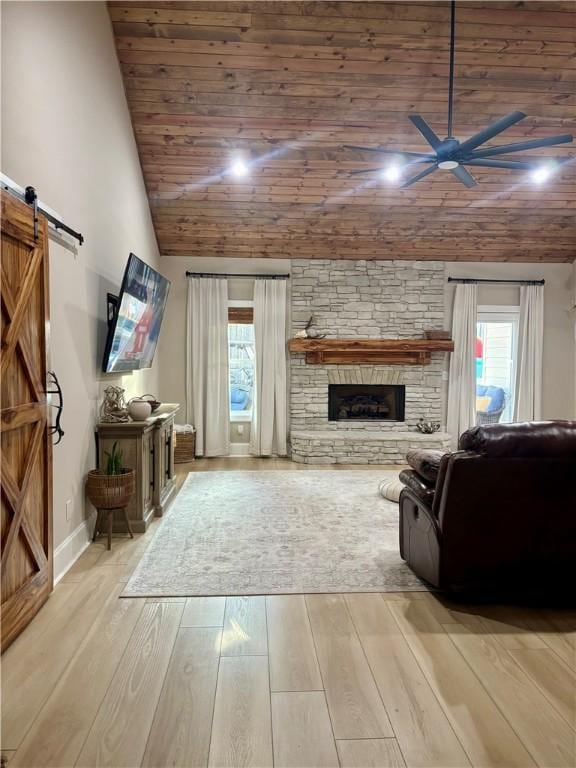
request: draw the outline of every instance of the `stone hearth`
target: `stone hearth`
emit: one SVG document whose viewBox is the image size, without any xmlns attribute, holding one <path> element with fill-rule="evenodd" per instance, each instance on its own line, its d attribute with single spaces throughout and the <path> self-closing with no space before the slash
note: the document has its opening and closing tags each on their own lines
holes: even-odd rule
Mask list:
<svg viewBox="0 0 576 768">
<path fill-rule="evenodd" d="M 384 430 L 379 433 L 367 430 L 343 430 L 337 433 L 330 431 L 292 431 L 291 437 L 292 458 L 294 462 L 312 464 L 404 464 L 406 453 L 414 448 L 433 449 L 449 451 L 451 446 L 451 439 L 449 433 L 439 432 L 431 434 L 424 434 L 417 432 L 394 432 Z"/>
</svg>

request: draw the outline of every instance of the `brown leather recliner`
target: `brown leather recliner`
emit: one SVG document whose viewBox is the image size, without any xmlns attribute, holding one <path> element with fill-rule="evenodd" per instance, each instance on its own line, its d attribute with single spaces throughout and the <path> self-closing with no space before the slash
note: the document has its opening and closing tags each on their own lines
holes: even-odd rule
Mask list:
<svg viewBox="0 0 576 768">
<path fill-rule="evenodd" d="M 530 591 L 551 585 L 556 589 L 573 588 L 576 562 L 576 421 L 549 421 L 477 426 L 461 435 L 457 452 L 446 454 L 429 451 L 414 451 L 406 457 L 412 469 L 403 471 L 400 476 L 406 486 L 400 494 L 400 551 L 403 558 L 417 575 L 438 589 L 458 591 L 471 590 Z"/>
</svg>

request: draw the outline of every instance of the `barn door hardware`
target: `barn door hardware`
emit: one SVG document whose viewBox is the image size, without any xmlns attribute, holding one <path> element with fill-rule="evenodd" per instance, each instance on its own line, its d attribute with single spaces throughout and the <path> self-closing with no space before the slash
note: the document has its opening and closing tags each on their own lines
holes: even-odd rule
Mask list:
<svg viewBox="0 0 576 768">
<path fill-rule="evenodd" d="M 33 215 L 34 234 L 34 238 L 37 242 L 39 234 L 38 205 L 38 198 L 34 187 L 26 186 L 24 198 L 26 203 L 32 207 Z"/>
<path fill-rule="evenodd" d="M 52 227 L 57 231 L 63 231 L 78 241 L 81 246 L 84 242 L 84 236 L 65 224 L 55 212 L 39 200 L 35 189 L 32 185 L 23 188 L 4 174 L 0 173 L 0 183 L 1 187 L 31 207 L 33 211 L 34 223 L 34 236 L 37 241 L 39 234 L 39 223 L 38 219 L 39 215 L 44 216 Z"/>
<path fill-rule="evenodd" d="M 51 394 L 58 395 L 58 403 L 50 406 L 57 409 L 55 423 L 51 426 L 48 429 L 50 435 L 58 435 L 54 445 L 58 445 L 61 441 L 65 433 L 61 426 L 61 418 L 63 410 L 63 394 L 62 389 L 56 374 L 54 371 L 48 371 L 47 374 L 49 381 L 49 385 L 53 385 L 55 388 L 46 390 L 46 394 L 53 395 Z"/>
</svg>

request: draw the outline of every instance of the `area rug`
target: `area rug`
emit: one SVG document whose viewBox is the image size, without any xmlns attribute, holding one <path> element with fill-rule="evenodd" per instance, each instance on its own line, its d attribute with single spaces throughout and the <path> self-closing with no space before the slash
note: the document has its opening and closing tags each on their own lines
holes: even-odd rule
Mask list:
<svg viewBox="0 0 576 768">
<path fill-rule="evenodd" d="M 189 474 L 180 492 L 123 592 L 123 597 L 149 597 L 400 591 L 414 591 L 426 589 L 400 558 L 398 543 L 398 505 L 381 497 L 378 484 L 385 478 L 398 476 L 394 471 L 270 471 L 193 472 Z"/>
</svg>

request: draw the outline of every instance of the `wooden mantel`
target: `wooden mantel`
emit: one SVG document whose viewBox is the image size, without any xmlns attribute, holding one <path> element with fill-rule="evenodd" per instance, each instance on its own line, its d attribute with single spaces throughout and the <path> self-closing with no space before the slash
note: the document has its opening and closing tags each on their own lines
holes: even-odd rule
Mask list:
<svg viewBox="0 0 576 768">
<path fill-rule="evenodd" d="M 451 352 L 454 348 L 453 340 L 410 339 L 312 339 L 293 338 L 287 343 L 291 353 L 305 353 L 307 364 L 359 364 L 363 363 L 382 364 L 425 365 L 430 364 L 432 352 Z"/>
</svg>

